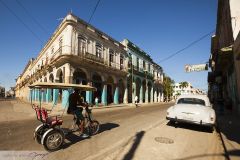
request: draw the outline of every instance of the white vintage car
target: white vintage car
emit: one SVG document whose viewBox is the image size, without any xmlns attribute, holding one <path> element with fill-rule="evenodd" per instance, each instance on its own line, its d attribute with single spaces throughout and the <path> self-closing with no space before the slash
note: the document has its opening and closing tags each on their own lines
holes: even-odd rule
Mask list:
<svg viewBox="0 0 240 160">
<path fill-rule="evenodd" d="M 166 119 L 171 121 L 169 122 L 183 122 L 197 124 L 211 127 L 212 129 L 215 124 L 216 118 L 215 112 L 212 108 L 212 106 L 209 101 L 209 98 L 205 95 L 181 95 L 177 100 L 175 105 L 170 107 L 167 111 L 167 114 Z"/>
</svg>

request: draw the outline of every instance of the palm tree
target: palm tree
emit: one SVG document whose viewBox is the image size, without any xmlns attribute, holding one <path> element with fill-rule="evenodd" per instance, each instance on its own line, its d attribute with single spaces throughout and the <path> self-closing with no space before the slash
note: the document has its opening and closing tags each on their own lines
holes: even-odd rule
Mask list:
<svg viewBox="0 0 240 160">
<path fill-rule="evenodd" d="M 182 90 L 183 93 L 183 89 L 187 87 L 188 87 L 189 83 L 188 85 L 188 82 L 184 81 L 179 83 L 180 85 L 179 86 Z"/>
<path fill-rule="evenodd" d="M 172 96 L 173 92 L 173 86 L 174 82 L 170 77 L 166 76 L 164 76 L 163 84 L 164 90 L 163 90 L 165 99 L 168 101 L 168 99 Z"/>
</svg>

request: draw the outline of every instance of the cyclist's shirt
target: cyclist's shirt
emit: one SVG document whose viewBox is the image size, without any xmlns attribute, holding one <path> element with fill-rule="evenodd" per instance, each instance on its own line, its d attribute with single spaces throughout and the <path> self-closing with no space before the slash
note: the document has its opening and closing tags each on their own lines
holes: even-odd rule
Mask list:
<svg viewBox="0 0 240 160">
<path fill-rule="evenodd" d="M 73 94 L 70 94 L 69 98 L 69 102 L 68 113 L 72 113 L 76 110 L 78 109 L 77 105 L 82 105 L 81 95 L 80 97 L 80 95 L 76 93 L 71 93 Z"/>
</svg>

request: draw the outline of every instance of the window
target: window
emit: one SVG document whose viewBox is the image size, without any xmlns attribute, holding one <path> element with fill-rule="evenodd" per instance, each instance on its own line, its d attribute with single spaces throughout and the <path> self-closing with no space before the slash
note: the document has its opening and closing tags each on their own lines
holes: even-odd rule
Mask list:
<svg viewBox="0 0 240 160">
<path fill-rule="evenodd" d="M 113 50 L 110 50 L 109 53 L 109 61 L 110 63 L 109 63 L 111 67 L 111 63 L 113 63 L 114 61 L 114 54 Z"/>
<path fill-rule="evenodd" d="M 201 99 L 195 98 L 180 98 L 177 103 L 178 104 L 194 104 L 201 105 L 205 106 L 205 101 Z"/>
<path fill-rule="evenodd" d="M 123 65 L 123 61 L 124 59 L 122 55 L 120 57 L 120 70 L 122 70 L 124 66 Z"/>
<path fill-rule="evenodd" d="M 52 55 L 54 52 L 54 47 L 52 47 L 51 52 Z"/>
<path fill-rule="evenodd" d="M 63 42 L 62 38 L 60 38 L 59 43 L 59 53 L 62 54 L 62 40 Z"/>
<path fill-rule="evenodd" d="M 148 72 L 150 72 L 150 62 L 148 65 Z"/>
<path fill-rule="evenodd" d="M 87 45 L 87 41 L 85 37 L 81 36 L 79 36 L 78 39 L 78 52 L 81 53 L 85 53 L 86 51 Z"/>
<path fill-rule="evenodd" d="M 137 58 L 137 69 L 139 72 L 139 58 Z"/>
<path fill-rule="evenodd" d="M 146 70 L 146 65 L 144 60 L 143 63 L 143 69 Z"/>
<path fill-rule="evenodd" d="M 98 43 L 96 43 L 96 56 L 100 58 L 102 57 L 102 45 Z"/>
</svg>

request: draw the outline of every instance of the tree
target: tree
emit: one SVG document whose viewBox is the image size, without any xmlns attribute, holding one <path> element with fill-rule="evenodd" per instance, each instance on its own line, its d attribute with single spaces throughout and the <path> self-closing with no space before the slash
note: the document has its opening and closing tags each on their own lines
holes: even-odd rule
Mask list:
<svg viewBox="0 0 240 160">
<path fill-rule="evenodd" d="M 184 81 L 179 83 L 180 85 L 179 86 L 182 90 L 182 92 L 184 88 L 188 87 L 189 83 L 188 85 L 188 82 Z"/>
<path fill-rule="evenodd" d="M 173 91 L 174 80 L 173 80 L 169 77 L 168 76 L 164 76 L 163 82 L 163 86 L 164 90 L 163 89 L 164 95 L 164 99 L 166 99 L 168 101 L 173 94 L 174 90 Z"/>
</svg>

